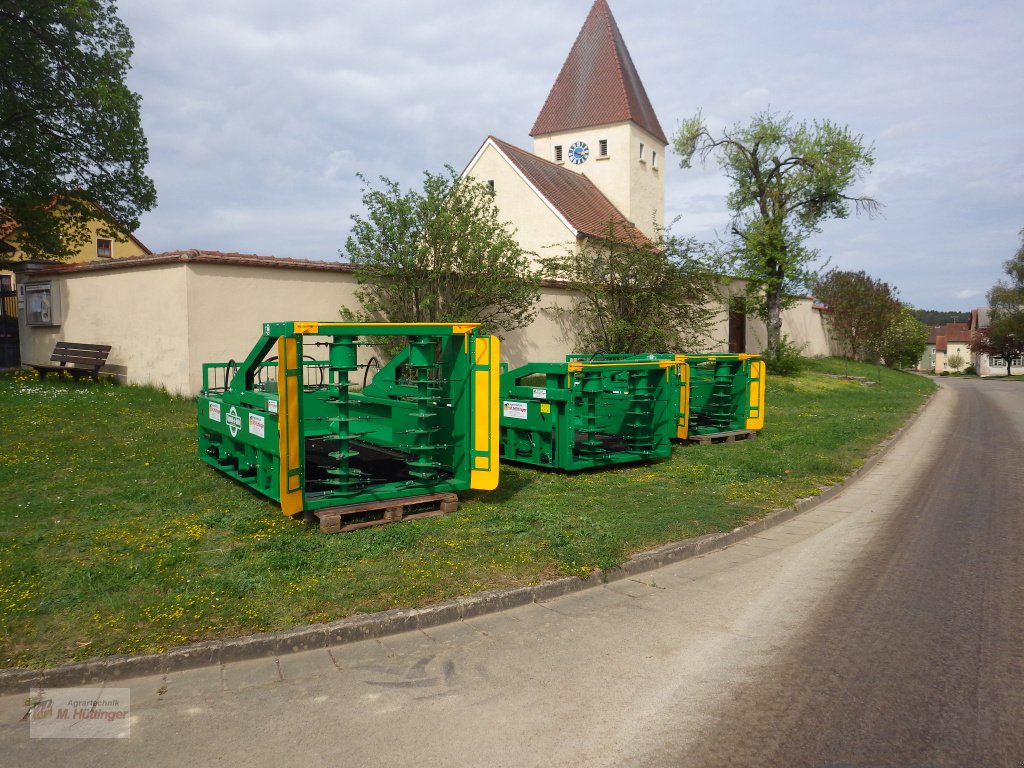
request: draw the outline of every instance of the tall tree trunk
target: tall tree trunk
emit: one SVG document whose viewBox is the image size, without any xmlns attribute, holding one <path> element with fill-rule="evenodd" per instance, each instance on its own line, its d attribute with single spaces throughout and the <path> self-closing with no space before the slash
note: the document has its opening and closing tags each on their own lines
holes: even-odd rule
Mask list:
<svg viewBox="0 0 1024 768">
<path fill-rule="evenodd" d="M 769 289 L 766 295 L 766 317 L 767 343 L 766 356 L 773 357 L 780 347 L 782 323 L 780 305 L 780 296 L 777 290 Z"/>
</svg>

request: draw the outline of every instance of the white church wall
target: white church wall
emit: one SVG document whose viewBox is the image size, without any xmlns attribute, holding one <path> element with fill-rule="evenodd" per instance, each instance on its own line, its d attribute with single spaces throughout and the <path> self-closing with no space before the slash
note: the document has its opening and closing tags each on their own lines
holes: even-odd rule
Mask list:
<svg viewBox="0 0 1024 768">
<path fill-rule="evenodd" d="M 516 232 L 516 238 L 524 250 L 536 254 L 538 258 L 554 254 L 559 250 L 575 244 L 575 234 L 529 185 L 513 166 L 492 146 L 487 146 L 473 164 L 464 172 L 484 183 L 493 182 L 495 201 L 502 221 L 511 223 Z M 533 263 L 538 266 L 535 258 Z"/>
</svg>

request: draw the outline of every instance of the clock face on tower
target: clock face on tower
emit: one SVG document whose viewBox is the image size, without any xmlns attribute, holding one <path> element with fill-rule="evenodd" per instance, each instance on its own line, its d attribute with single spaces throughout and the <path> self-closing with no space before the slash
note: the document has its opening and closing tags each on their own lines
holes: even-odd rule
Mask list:
<svg viewBox="0 0 1024 768">
<path fill-rule="evenodd" d="M 581 141 L 576 141 L 568 148 L 568 156 L 570 161 L 574 164 L 582 164 L 589 156 L 589 149 L 587 144 Z"/>
</svg>

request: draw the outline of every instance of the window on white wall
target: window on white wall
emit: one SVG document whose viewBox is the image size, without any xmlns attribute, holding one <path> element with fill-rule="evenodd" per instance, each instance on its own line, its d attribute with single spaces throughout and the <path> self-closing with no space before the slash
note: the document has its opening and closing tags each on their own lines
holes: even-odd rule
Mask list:
<svg viewBox="0 0 1024 768">
<path fill-rule="evenodd" d="M 554 145 L 554 161 L 559 163 L 563 161 L 563 150 L 562 145 Z"/>
<path fill-rule="evenodd" d="M 640 162 L 646 162 L 645 155 L 645 146 L 643 142 L 640 142 L 639 147 L 639 156 Z"/>
<path fill-rule="evenodd" d="M 651 156 L 651 162 L 652 168 L 657 168 L 657 152 L 653 150 L 652 149 Z"/>
<path fill-rule="evenodd" d="M 608 139 L 600 139 L 599 142 L 599 157 L 608 157 Z"/>
<path fill-rule="evenodd" d="M 25 289 L 26 301 L 26 323 L 30 326 L 55 326 L 61 324 L 61 308 L 59 288 L 50 282 L 27 284 Z"/>
</svg>

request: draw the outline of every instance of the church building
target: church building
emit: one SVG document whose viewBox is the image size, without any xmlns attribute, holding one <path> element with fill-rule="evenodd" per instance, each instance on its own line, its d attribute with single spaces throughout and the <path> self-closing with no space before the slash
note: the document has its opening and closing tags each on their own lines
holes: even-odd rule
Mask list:
<svg viewBox="0 0 1024 768">
<path fill-rule="evenodd" d="M 515 227 L 522 248 L 543 256 L 587 237 L 607 236 L 610 225 L 631 225 L 653 240 L 664 223 L 665 186 L 663 172 L 668 141 L 648 97 L 606 0 L 596 0 L 530 132 L 534 144 L 531 152 L 489 135 L 463 172 L 491 186 L 500 215 Z"/>
</svg>

